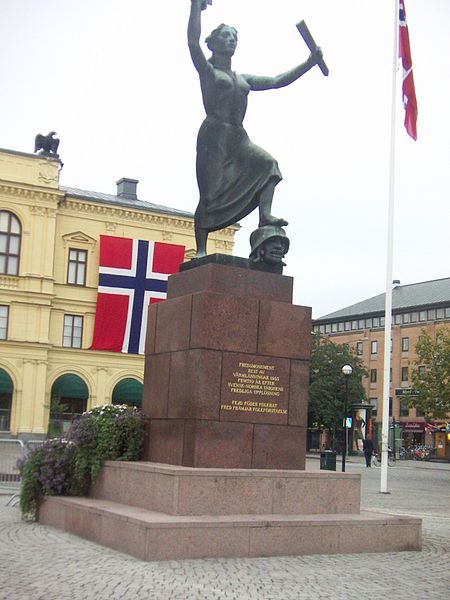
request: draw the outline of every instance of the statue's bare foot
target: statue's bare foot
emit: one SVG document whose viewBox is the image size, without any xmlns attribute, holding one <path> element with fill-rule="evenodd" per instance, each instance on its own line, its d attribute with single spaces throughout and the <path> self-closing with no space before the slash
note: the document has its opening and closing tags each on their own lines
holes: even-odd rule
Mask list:
<svg viewBox="0 0 450 600">
<path fill-rule="evenodd" d="M 268 225 L 280 227 L 287 226 L 288 222 L 285 220 L 281 218 L 277 218 L 271 215 L 270 215 L 262 219 L 261 219 L 259 223 L 259 227 L 262 227 Z"/>
<path fill-rule="evenodd" d="M 207 255 L 206 251 L 198 251 L 194 257 L 191 259 L 193 260 L 201 258 L 208 256 Z"/>
</svg>

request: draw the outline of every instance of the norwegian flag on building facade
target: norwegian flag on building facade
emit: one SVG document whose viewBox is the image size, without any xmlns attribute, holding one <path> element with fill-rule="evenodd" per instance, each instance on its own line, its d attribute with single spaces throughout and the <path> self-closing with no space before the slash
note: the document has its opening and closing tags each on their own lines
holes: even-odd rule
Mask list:
<svg viewBox="0 0 450 600">
<path fill-rule="evenodd" d="M 168 275 L 176 272 L 184 257 L 185 246 L 101 235 L 100 242 L 99 281 L 93 339 L 91 349 L 136 354 L 144 354 L 147 323 L 148 305 L 166 299 Z"/>
<path fill-rule="evenodd" d="M 399 0 L 399 57 L 402 61 L 403 73 L 403 79 L 402 90 L 403 102 L 405 110 L 405 119 L 404 124 L 408 134 L 415 140 L 417 139 L 417 130 L 416 125 L 418 112 L 414 81 L 412 69 L 412 62 L 409 35 L 406 17 L 404 0 Z"/>
</svg>

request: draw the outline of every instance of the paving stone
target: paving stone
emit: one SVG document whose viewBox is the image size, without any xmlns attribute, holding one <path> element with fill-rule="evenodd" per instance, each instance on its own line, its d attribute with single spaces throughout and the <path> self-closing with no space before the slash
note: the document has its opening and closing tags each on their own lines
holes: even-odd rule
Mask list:
<svg viewBox="0 0 450 600">
<path fill-rule="evenodd" d="M 391 494 L 379 494 L 380 469 L 366 469 L 359 461 L 348 463 L 348 471 L 362 473 L 362 505 L 365 509 L 423 517 L 423 551 L 419 552 L 263 558 L 255 559 L 216 559 L 146 563 L 63 532 L 21 520 L 18 507 L 6 506 L 8 495 L 0 496 L 0 600 L 268 600 L 378 600 L 391 597 L 397 600 L 419 600 L 447 597 L 450 584 L 450 555 L 449 551 L 450 529 L 450 465 L 430 465 L 403 464 L 388 470 L 388 486 Z M 308 460 L 307 469 L 318 467 L 318 461 Z"/>
</svg>

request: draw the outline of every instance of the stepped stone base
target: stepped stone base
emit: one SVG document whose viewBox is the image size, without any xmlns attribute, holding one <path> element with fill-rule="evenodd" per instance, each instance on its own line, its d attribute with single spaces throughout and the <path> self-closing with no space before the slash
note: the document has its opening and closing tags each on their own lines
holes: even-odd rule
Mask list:
<svg viewBox="0 0 450 600">
<path fill-rule="evenodd" d="M 39 507 L 39 521 L 144 560 L 172 560 L 217 557 L 246 557 L 421 550 L 421 520 L 359 511 L 360 475 L 329 472 L 282 471 L 227 469 L 199 469 L 149 463 L 121 463 L 107 462 L 89 498 L 46 497 Z"/>
</svg>

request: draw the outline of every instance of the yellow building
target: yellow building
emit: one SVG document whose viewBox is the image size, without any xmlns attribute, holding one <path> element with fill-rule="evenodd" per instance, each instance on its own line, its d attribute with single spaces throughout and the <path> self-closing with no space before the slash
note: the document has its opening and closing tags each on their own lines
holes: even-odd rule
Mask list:
<svg viewBox="0 0 450 600">
<path fill-rule="evenodd" d="M 143 380 L 144 358 L 138 355 L 89 350 L 93 334 L 98 278 L 99 252 L 99 236 L 104 235 L 167 242 L 186 246 L 185 259 L 192 257 L 195 252 L 193 217 L 190 213 L 138 200 L 136 192 L 137 181 L 123 178 L 117 184 L 117 196 L 59 186 L 61 163 L 57 158 L 0 149 L 0 437 L 18 437 L 22 439 L 37 439 L 47 434 L 52 406 L 52 420 L 60 419 L 65 427 L 72 416 L 96 405 L 110 402 L 139 401 Z M 209 238 L 208 253 L 231 254 L 237 225 L 214 233 Z"/>
</svg>

